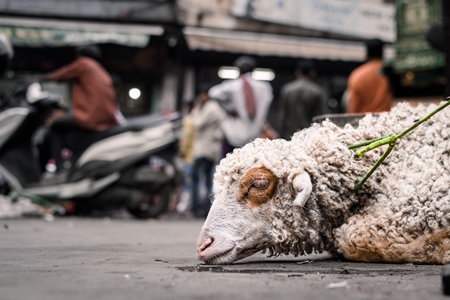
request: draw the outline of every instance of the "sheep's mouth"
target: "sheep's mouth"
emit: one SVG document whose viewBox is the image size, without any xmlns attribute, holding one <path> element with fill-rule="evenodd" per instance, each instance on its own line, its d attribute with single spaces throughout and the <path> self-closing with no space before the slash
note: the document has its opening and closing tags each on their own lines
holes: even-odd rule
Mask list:
<svg viewBox="0 0 450 300">
<path fill-rule="evenodd" d="M 254 248 L 246 249 L 240 252 L 237 251 L 236 247 L 232 247 L 231 249 L 224 251 L 220 253 L 214 254 L 207 258 L 203 260 L 205 264 L 211 265 L 216 264 L 230 264 L 236 261 L 243 259 L 256 253 L 259 251 L 264 250 L 259 248 Z"/>
<path fill-rule="evenodd" d="M 236 260 L 235 246 L 234 246 L 229 249 L 218 253 L 214 253 L 212 254 L 208 257 L 203 259 L 204 263 L 207 264 L 224 264 L 231 263 Z"/>
<path fill-rule="evenodd" d="M 239 260 L 241 260 L 254 254 L 260 251 L 267 249 L 267 244 L 264 243 L 250 248 L 243 248 L 238 245 L 234 245 L 226 250 L 219 252 L 215 252 L 211 251 L 207 257 L 200 258 L 205 264 L 210 265 L 226 264 L 230 264 Z"/>
</svg>

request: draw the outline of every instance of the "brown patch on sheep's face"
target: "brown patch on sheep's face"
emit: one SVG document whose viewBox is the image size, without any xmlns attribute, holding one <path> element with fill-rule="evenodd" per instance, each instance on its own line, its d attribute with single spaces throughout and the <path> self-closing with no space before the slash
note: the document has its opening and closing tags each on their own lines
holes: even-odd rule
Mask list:
<svg viewBox="0 0 450 300">
<path fill-rule="evenodd" d="M 272 199 L 276 192 L 277 188 L 277 184 L 278 178 L 274 175 L 272 171 L 263 166 L 261 167 L 251 169 L 245 173 L 242 177 L 239 182 L 239 190 L 237 196 L 238 201 L 247 205 L 252 208 L 258 207 L 267 202 L 268 200 Z"/>
</svg>

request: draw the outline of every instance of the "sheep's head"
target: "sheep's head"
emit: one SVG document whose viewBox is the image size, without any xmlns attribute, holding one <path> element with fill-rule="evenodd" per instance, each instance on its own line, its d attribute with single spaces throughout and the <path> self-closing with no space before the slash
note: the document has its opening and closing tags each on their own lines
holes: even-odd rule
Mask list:
<svg viewBox="0 0 450 300">
<path fill-rule="evenodd" d="M 247 257 L 261 250 L 268 250 L 269 255 L 290 254 L 298 255 L 325 250 L 333 250 L 333 229 L 339 226 L 352 214 L 367 204 L 368 196 L 377 185 L 376 181 L 380 174 L 373 174 L 358 193 L 352 190 L 355 185 L 379 157 L 379 153 L 367 153 L 363 160 L 355 160 L 353 151 L 346 146 L 364 138 L 350 128 L 343 130 L 330 122 L 325 121 L 320 125 L 314 125 L 295 134 L 291 141 L 258 139 L 233 152 L 221 161 L 214 174 L 214 202 L 198 238 L 197 248 L 199 260 L 212 264 L 229 263 Z"/>
<path fill-rule="evenodd" d="M 307 224 L 302 223 L 301 214 L 311 195 L 312 189 L 311 176 L 307 170 L 315 163 L 310 159 L 299 149 L 292 151 L 290 143 L 283 140 L 268 141 L 259 139 L 235 151 L 222 160 L 216 171 L 214 179 L 214 202 L 200 234 L 198 241 L 198 255 L 200 260 L 212 264 L 220 264 L 229 263 L 249 256 L 261 250 L 272 249 L 278 245 L 285 246 L 290 249 L 277 249 L 275 254 L 292 252 L 292 245 L 286 243 L 298 244 L 298 231 L 294 238 L 289 231 L 285 230 L 286 226 L 301 228 L 306 228 Z M 307 218 L 302 221 L 311 224 L 311 219 Z M 308 250 L 303 249 L 297 251 L 302 253 Z"/>
</svg>

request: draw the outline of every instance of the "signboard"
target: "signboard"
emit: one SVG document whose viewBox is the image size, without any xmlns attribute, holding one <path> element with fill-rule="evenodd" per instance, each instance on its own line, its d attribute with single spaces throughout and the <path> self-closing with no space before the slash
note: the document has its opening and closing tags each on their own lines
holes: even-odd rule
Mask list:
<svg viewBox="0 0 450 300">
<path fill-rule="evenodd" d="M 390 4 L 375 4 L 334 0 L 233 0 L 232 14 L 238 17 L 249 17 L 258 20 L 275 23 L 346 35 L 361 38 L 379 38 L 387 42 L 394 42 L 396 37 L 395 18 L 395 6 Z"/>
<path fill-rule="evenodd" d="M 149 39 L 149 35 L 143 34 L 137 34 L 106 31 L 92 31 L 72 30 L 52 28 L 41 28 L 14 26 L 0 25 L 0 32 L 6 35 L 14 46 L 40 47 L 47 46 L 77 46 L 81 44 L 86 44 L 113 43 L 129 46 L 140 47 L 145 47 L 148 43 Z"/>
<path fill-rule="evenodd" d="M 426 40 L 425 35 L 430 26 L 434 24 L 438 24 L 442 22 L 441 0 L 404 0 L 396 2 L 397 10 L 397 26 L 398 38 L 395 44 L 396 52 L 396 57 L 394 63 L 394 70 L 399 73 L 410 71 L 420 71 L 436 69 L 445 65 L 445 58 L 444 54 L 432 49 Z"/>
</svg>

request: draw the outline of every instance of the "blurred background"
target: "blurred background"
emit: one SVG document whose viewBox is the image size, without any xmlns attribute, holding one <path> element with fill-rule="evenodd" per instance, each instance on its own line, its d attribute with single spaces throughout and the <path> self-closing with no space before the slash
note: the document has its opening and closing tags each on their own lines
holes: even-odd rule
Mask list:
<svg viewBox="0 0 450 300">
<path fill-rule="evenodd" d="M 273 88 L 274 96 L 268 119 L 275 128 L 279 126 L 278 97 L 282 85 L 294 78 L 294 66 L 299 59 L 307 58 L 315 61 L 318 73 L 316 80 L 327 92 L 327 113 L 343 113 L 340 103 L 350 72 L 365 61 L 364 40 L 378 38 L 385 42 L 384 64 L 394 92 L 394 101 L 432 101 L 445 96 L 445 49 L 438 50 L 427 41 L 426 34 L 434 26 L 444 26 L 446 1 L 438 0 L 217 0 L 206 1 L 192 0 L 0 0 L 0 32 L 8 36 L 16 52 L 9 70 L 0 81 L 0 93 L 4 93 L 15 81 L 25 76 L 49 72 L 74 60 L 74 48 L 82 44 L 93 43 L 100 45 L 103 55 L 103 64 L 116 80 L 117 95 L 121 110 L 125 117 L 181 110 L 184 103 L 192 99 L 200 82 L 212 85 L 236 76 L 236 70 L 231 67 L 234 60 L 243 53 L 257 58 L 258 68 L 254 74 L 258 79 L 269 81 Z M 70 83 L 47 82 L 45 89 L 61 95 L 70 103 Z"/>
</svg>

